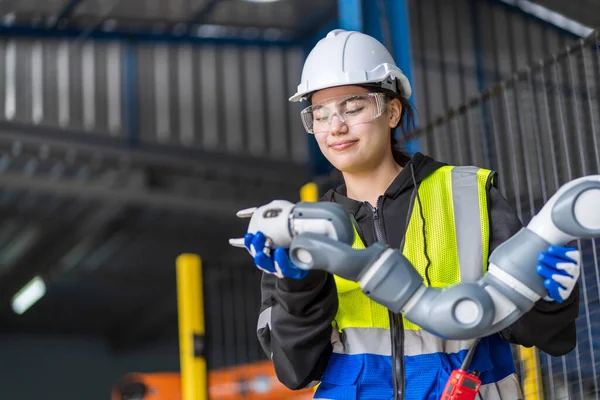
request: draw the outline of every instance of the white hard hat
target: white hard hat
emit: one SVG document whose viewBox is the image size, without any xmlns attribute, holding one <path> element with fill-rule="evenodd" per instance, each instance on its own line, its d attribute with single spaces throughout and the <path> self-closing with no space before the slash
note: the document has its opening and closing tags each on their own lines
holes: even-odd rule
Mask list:
<svg viewBox="0 0 600 400">
<path fill-rule="evenodd" d="M 326 37 L 318 42 L 308 55 L 302 71 L 301 82 L 297 87 L 297 91 L 289 100 L 293 102 L 299 102 L 315 91 L 336 86 L 378 84 L 384 89 L 390 90 L 402 97 L 408 99 L 411 95 L 412 90 L 408 79 L 397 66 L 393 58 L 383 44 L 369 35 L 359 32 L 337 29 L 328 33 Z"/>
</svg>

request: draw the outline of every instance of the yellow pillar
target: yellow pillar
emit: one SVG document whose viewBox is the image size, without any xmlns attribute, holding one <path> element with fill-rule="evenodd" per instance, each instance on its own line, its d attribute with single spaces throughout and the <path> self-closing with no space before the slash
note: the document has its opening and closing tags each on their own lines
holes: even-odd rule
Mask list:
<svg viewBox="0 0 600 400">
<path fill-rule="evenodd" d="M 201 258 L 195 254 L 181 254 L 176 261 L 177 287 L 179 331 L 180 362 L 182 393 L 182 400 L 206 400 L 208 397 L 206 360 L 204 354 L 204 338 L 205 330 Z"/>
<path fill-rule="evenodd" d="M 537 349 L 534 347 L 528 348 L 519 346 L 519 351 L 520 357 L 523 367 L 523 392 L 525 400 L 543 400 L 543 393 L 541 371 Z"/>
<path fill-rule="evenodd" d="M 301 187 L 300 192 L 300 200 L 304 202 L 317 202 L 318 200 L 318 186 L 317 184 L 313 182 L 309 182 Z"/>
</svg>

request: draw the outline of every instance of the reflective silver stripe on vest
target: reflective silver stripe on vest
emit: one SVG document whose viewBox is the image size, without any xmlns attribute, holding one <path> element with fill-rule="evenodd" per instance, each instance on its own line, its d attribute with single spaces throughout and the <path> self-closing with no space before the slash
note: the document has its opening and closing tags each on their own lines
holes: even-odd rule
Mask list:
<svg viewBox="0 0 600 400">
<path fill-rule="evenodd" d="M 334 348 L 334 352 L 341 354 L 373 354 L 385 356 L 391 356 L 391 343 L 390 330 L 386 328 L 345 328 L 341 334 L 339 344 L 332 335 L 332 343 Z M 424 354 L 439 353 L 456 353 L 469 348 L 473 342 L 472 340 L 444 340 L 424 330 L 406 330 L 404 333 L 405 337 L 404 342 L 404 354 L 407 356 L 415 356 Z"/>
<path fill-rule="evenodd" d="M 271 313 L 272 307 L 269 307 L 262 311 L 259 316 L 257 324 L 257 331 L 258 331 L 268 326 L 270 330 L 271 328 Z"/>
<path fill-rule="evenodd" d="M 405 330 L 404 335 L 405 339 L 404 354 L 407 356 L 415 356 L 424 354 L 439 353 L 445 353 L 450 354 L 459 352 L 470 348 L 474 340 L 444 340 L 435 335 L 423 330 Z"/>
<path fill-rule="evenodd" d="M 480 210 L 477 173 L 480 169 L 476 167 L 454 167 L 451 172 L 452 178 L 452 189 L 455 225 L 460 268 L 460 276 L 462 282 L 474 282 L 481 278 L 483 274 L 482 233 L 480 215 Z"/>
<path fill-rule="evenodd" d="M 378 355 L 391 356 L 391 343 L 390 330 L 383 328 L 345 328 L 340 335 L 340 340 L 341 346 L 336 346 L 335 342 L 331 343 L 334 345 L 334 352 L 342 354 L 374 354 Z"/>
</svg>

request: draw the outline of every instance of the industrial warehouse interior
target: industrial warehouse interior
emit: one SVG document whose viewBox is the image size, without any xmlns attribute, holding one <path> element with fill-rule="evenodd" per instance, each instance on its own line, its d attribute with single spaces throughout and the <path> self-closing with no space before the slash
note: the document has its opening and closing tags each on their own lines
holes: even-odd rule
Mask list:
<svg viewBox="0 0 600 400">
<path fill-rule="evenodd" d="M 475 166 L 496 172 L 494 184 L 524 226 L 564 184 L 578 178 L 600 173 L 600 0 L 110 0 L 0 0 L 0 355 L 0 400 L 151 400 L 318 399 L 327 382 L 290 389 L 283 378 L 285 366 L 265 350 L 257 334 L 262 314 L 261 282 L 266 278 L 246 249 L 233 246 L 228 241 L 249 232 L 249 219 L 236 217 L 236 212 L 276 201 L 313 202 L 343 182 L 342 175 L 319 150 L 318 133 L 308 134 L 303 116 L 309 103 L 289 101 L 303 83 L 303 68 L 312 49 L 336 29 L 366 33 L 385 46 L 410 83 L 416 124 L 399 140 L 410 156 L 420 153 L 453 166 Z M 509 344 L 522 399 L 600 399 L 600 272 L 596 240 L 588 237 L 570 242 L 581 253 L 575 347 L 563 355 L 552 355 L 535 346 Z M 316 70 L 324 80 L 337 55 L 333 51 Z M 393 398 L 421 399 L 407 391 Z M 353 394 L 339 399 L 362 398 L 355 386 Z"/>
</svg>

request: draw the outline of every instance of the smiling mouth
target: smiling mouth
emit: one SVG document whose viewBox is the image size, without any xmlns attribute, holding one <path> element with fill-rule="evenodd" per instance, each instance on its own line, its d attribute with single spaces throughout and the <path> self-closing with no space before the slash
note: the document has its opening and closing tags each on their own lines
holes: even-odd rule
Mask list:
<svg viewBox="0 0 600 400">
<path fill-rule="evenodd" d="M 334 150 L 339 151 L 340 151 L 344 150 L 352 146 L 358 142 L 358 140 L 353 140 L 355 141 L 346 141 L 335 143 L 329 146 Z"/>
</svg>

